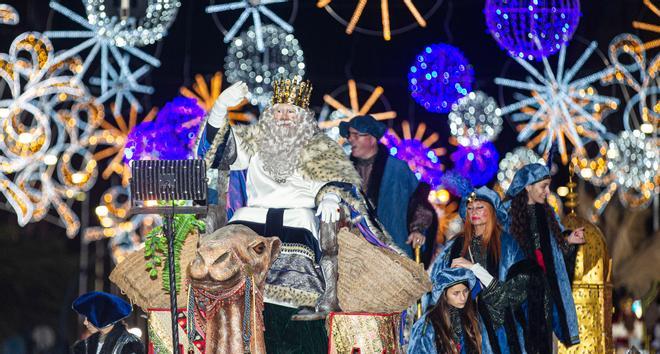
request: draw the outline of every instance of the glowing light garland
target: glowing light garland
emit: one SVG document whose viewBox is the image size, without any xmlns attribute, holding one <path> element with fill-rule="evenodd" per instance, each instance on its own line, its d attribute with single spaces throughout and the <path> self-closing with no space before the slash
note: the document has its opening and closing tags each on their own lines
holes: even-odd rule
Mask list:
<svg viewBox="0 0 660 354">
<path fill-rule="evenodd" d="M 450 130 L 450 134 L 454 137 L 460 145 L 467 146 L 479 146 L 488 141 L 494 141 L 502 130 L 503 121 L 500 110 L 493 98 L 480 91 L 470 93 L 466 96 L 459 99 L 452 106 L 452 112 L 448 115 Z"/>
<path fill-rule="evenodd" d="M 487 0 L 484 10 L 487 25 L 490 32 L 493 37 L 503 49 L 507 50 L 512 57 L 538 60 L 543 57 L 547 57 L 559 51 L 562 45 L 566 44 L 572 37 L 578 25 L 581 14 L 578 0 Z"/>
<path fill-rule="evenodd" d="M 408 11 L 415 20 L 415 24 L 392 30 L 390 23 L 390 14 L 388 0 L 384 0 L 380 1 L 381 15 L 382 31 L 373 31 L 364 29 L 357 26 L 358 23 L 367 4 L 368 0 L 359 0 L 349 22 L 337 15 L 330 5 L 333 0 L 318 0 L 316 6 L 319 8 L 324 8 L 337 20 L 341 23 L 346 26 L 346 34 L 350 35 L 355 31 L 367 34 L 371 34 L 382 35 L 387 42 L 391 39 L 392 34 L 403 33 L 418 26 L 423 28 L 427 26 L 427 20 L 439 7 L 443 2 L 440 0 L 436 0 L 434 6 L 426 14 L 422 15 L 413 2 L 413 0 L 401 0 L 406 6 Z"/>
<path fill-rule="evenodd" d="M 506 153 L 504 157 L 499 163 L 499 169 L 497 173 L 497 182 L 496 189 L 502 196 L 508 189 L 515 174 L 519 169 L 528 164 L 537 163 L 545 164 L 545 160 L 536 154 L 533 150 L 523 147 L 517 147 L 512 151 Z"/>
<path fill-rule="evenodd" d="M 474 80 L 473 70 L 461 51 L 452 46 L 440 43 L 428 46 L 417 56 L 408 74 L 409 90 L 414 100 L 430 112 L 445 113 L 450 111 L 452 104 L 472 90 L 472 84 Z"/>
<path fill-rule="evenodd" d="M 83 236 L 85 241 L 90 242 L 101 240 L 107 238 L 112 238 L 111 247 L 113 257 L 116 263 L 120 263 L 127 255 L 138 249 L 143 240 L 143 235 L 145 235 L 154 227 L 163 223 L 158 215 L 148 215 L 142 214 L 134 215 L 129 217 L 130 201 L 128 189 L 120 186 L 113 186 L 104 192 L 101 198 L 101 201 L 95 209 L 95 213 L 101 226 L 89 227 L 84 230 Z"/>
<path fill-rule="evenodd" d="M 395 131 L 390 129 L 381 140 L 389 149 L 391 155 L 399 159 L 407 162 L 410 168 L 415 174 L 417 178 L 429 184 L 434 188 L 440 185 L 441 181 L 443 165 L 440 161 L 439 157 L 446 154 L 446 149 L 435 145 L 440 138 L 436 132 L 431 133 L 428 137 L 424 138 L 426 131 L 426 123 L 420 123 L 415 132 L 413 137 L 409 121 L 403 121 L 401 127 L 403 138 L 399 137 Z"/>
<path fill-rule="evenodd" d="M 288 22 L 284 20 L 268 8 L 267 5 L 286 3 L 292 3 L 288 0 L 241 0 L 229 3 L 206 6 L 205 12 L 209 14 L 238 10 L 242 10 L 240 15 L 236 21 L 232 26 L 225 34 L 223 40 L 225 44 L 231 42 L 247 21 L 251 17 L 253 22 L 253 26 L 256 37 L 256 46 L 258 51 L 263 52 L 265 48 L 262 27 L 262 15 L 269 19 L 287 33 L 293 32 L 293 27 Z"/>
<path fill-rule="evenodd" d="M 19 23 L 20 19 L 19 15 L 15 8 L 10 5 L 6 4 L 0 4 L 0 24 L 11 25 L 15 25 Z"/>
<path fill-rule="evenodd" d="M 86 88 L 76 79 L 75 74 L 79 67 L 79 61 L 71 58 L 63 62 L 57 61 L 50 40 L 38 33 L 30 32 L 18 36 L 10 46 L 9 54 L 0 54 L 0 76 L 9 89 L 9 98 L 5 95 L 0 101 L 0 123 L 1 129 L 0 150 L 0 187 L 10 206 L 17 214 L 19 225 L 46 218 L 51 205 L 54 207 L 70 238 L 76 235 L 80 222 L 66 201 L 74 198 L 85 199 L 85 194 L 93 185 L 97 177 L 96 162 L 91 157 L 91 153 L 80 143 L 92 134 L 103 118 L 103 108 L 86 95 Z"/>
<path fill-rule="evenodd" d="M 523 59 L 516 57 L 512 58 L 526 69 L 531 76 L 526 82 L 497 77 L 494 83 L 507 87 L 530 91 L 530 96 L 517 95 L 518 102 L 502 107 L 500 112 L 505 115 L 521 109 L 521 113 L 512 115 L 512 122 L 519 124 L 518 142 L 528 141 L 527 146 L 531 148 L 537 146 L 540 152 L 548 152 L 555 140 L 559 142 L 559 150 L 564 164 L 568 163 L 567 139 L 576 149 L 576 153 L 580 155 L 584 154 L 583 143 L 583 136 L 591 139 L 595 139 L 606 132 L 606 128 L 601 124 L 599 112 L 602 106 L 617 108 L 619 101 L 615 98 L 598 94 L 590 85 L 614 72 L 611 67 L 575 80 L 577 73 L 596 48 L 596 41 L 592 43 L 569 69 L 564 70 L 566 47 L 561 47 L 556 72 L 552 70 L 547 58 L 543 57 L 544 75 Z"/>
<path fill-rule="evenodd" d="M 305 72 L 304 54 L 296 38 L 273 25 L 262 26 L 261 33 L 267 49 L 263 52 L 258 50 L 256 41 L 257 33 L 253 27 L 234 39 L 229 47 L 225 62 L 225 72 L 228 82 L 233 83 L 240 81 L 246 82 L 250 90 L 251 95 L 250 102 L 261 107 L 265 107 L 270 99 L 270 88 L 273 80 L 277 78 L 300 78 L 304 76 Z"/>
<path fill-rule="evenodd" d="M 166 12 L 148 13 L 144 16 L 148 19 L 136 28 L 131 30 L 132 26 L 137 20 L 133 18 L 122 20 L 113 17 L 109 19 L 101 13 L 93 13 L 94 9 L 98 9 L 105 5 L 96 0 L 88 0 L 88 20 L 55 1 L 50 1 L 50 7 L 54 10 L 85 28 L 81 31 L 48 31 L 44 33 L 50 38 L 86 39 L 83 42 L 58 54 L 59 61 L 78 54 L 91 48 L 84 60 L 81 71 L 76 76 L 80 79 L 85 75 L 91 64 L 98 56 L 100 61 L 100 77 L 90 79 L 90 84 L 100 86 L 99 102 L 103 103 L 115 96 L 115 114 L 119 113 L 124 98 L 128 99 L 133 105 L 139 104 L 131 92 L 136 92 L 148 94 L 153 93 L 153 87 L 138 84 L 138 80 L 149 71 L 149 66 L 159 67 L 161 61 L 132 45 L 144 45 L 161 38 L 175 15 L 178 2 L 166 0 L 151 1 L 147 11 L 162 10 Z M 135 57 L 148 64 L 141 67 L 134 71 L 129 65 L 129 55 Z"/>
<path fill-rule="evenodd" d="M 203 76 L 199 74 L 195 75 L 195 83 L 193 83 L 192 88 L 182 87 L 180 89 L 180 94 L 188 98 L 195 99 L 198 105 L 204 109 L 208 114 L 222 90 L 222 72 L 216 72 L 210 80 L 210 85 L 206 83 Z M 228 108 L 228 117 L 231 124 L 238 122 L 244 122 L 246 123 L 255 121 L 257 119 L 252 114 L 240 112 L 240 109 L 244 107 L 248 102 L 243 102 L 236 106 Z"/>
</svg>

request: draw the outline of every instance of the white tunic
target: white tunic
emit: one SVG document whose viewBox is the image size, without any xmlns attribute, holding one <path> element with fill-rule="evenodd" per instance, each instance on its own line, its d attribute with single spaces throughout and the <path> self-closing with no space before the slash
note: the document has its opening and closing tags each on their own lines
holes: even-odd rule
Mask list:
<svg viewBox="0 0 660 354">
<path fill-rule="evenodd" d="M 302 228 L 311 231 L 314 237 L 318 239 L 319 220 L 315 215 L 315 199 L 319 191 L 325 183 L 304 180 L 298 171 L 288 178 L 285 183 L 278 183 L 264 170 L 262 161 L 258 152 L 250 157 L 242 147 L 242 143 L 239 136 L 235 135 L 237 148 L 237 157 L 235 162 L 229 167 L 233 170 L 247 170 L 246 184 L 247 206 L 239 209 L 234 214 L 231 221 L 240 220 L 261 223 L 265 223 L 268 208 L 285 208 L 283 216 L 283 226 Z"/>
</svg>

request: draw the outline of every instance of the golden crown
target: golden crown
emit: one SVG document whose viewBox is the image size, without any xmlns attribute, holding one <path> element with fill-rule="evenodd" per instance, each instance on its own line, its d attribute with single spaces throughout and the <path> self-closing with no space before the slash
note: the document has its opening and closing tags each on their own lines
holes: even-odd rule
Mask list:
<svg viewBox="0 0 660 354">
<path fill-rule="evenodd" d="M 291 104 L 303 108 L 308 108 L 311 94 L 313 88 L 309 81 L 300 81 L 297 79 L 280 79 L 273 82 L 273 96 L 271 101 L 271 105 L 280 104 Z"/>
</svg>

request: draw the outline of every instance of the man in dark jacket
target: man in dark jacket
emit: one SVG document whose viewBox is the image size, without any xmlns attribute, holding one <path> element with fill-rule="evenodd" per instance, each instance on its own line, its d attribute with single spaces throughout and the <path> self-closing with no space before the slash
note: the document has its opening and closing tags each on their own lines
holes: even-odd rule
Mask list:
<svg viewBox="0 0 660 354">
<path fill-rule="evenodd" d="M 132 311 L 131 305 L 122 299 L 114 295 L 103 292 L 91 292 L 82 295 L 73 302 L 72 308 L 81 315 L 85 317 L 84 324 L 92 334 L 88 337 L 75 343 L 72 349 L 72 353 L 77 354 L 144 354 L 144 346 L 139 338 L 128 332 L 121 320 L 127 317 Z"/>
<path fill-rule="evenodd" d="M 423 254 L 422 259 L 427 267 L 431 257 L 437 223 L 435 211 L 427 199 L 430 188 L 426 183 L 420 182 L 409 168 L 407 163 L 390 155 L 387 148 L 378 142 L 385 133 L 387 128 L 370 115 L 355 117 L 349 121 L 340 123 L 340 135 L 348 140 L 352 147 L 351 159 L 362 180 L 362 189 L 366 194 L 378 217 L 392 237 L 394 242 L 412 258 L 415 246 L 422 247 Z"/>
</svg>

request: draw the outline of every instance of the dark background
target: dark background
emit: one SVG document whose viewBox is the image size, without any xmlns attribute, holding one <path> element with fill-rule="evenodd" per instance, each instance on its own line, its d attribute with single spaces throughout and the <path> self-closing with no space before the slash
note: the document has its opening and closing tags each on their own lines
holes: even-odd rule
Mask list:
<svg viewBox="0 0 660 354">
<path fill-rule="evenodd" d="M 358 82 L 384 86 L 386 97 L 398 116 L 395 126 L 404 118 L 416 124 L 423 121 L 442 136 L 440 144 L 452 150 L 447 141 L 448 130 L 446 115 L 429 113 L 411 99 L 407 86 L 407 72 L 414 58 L 427 44 L 443 42 L 456 46 L 464 53 L 474 68 L 475 80 L 473 87 L 506 102 L 511 102 L 511 90 L 501 91 L 492 81 L 497 76 L 524 79 L 526 72 L 507 57 L 487 31 L 483 14 L 484 1 L 464 0 L 444 0 L 441 6 L 428 20 L 428 27 L 393 36 L 392 41 L 386 42 L 381 37 L 356 34 L 347 37 L 343 27 L 323 9 L 317 9 L 315 0 L 299 0 L 294 33 L 305 53 L 306 77 L 315 85 L 311 104 L 318 109 L 322 104 L 322 95 L 331 92 L 352 78 Z M 88 256 L 81 261 L 90 263 L 82 272 L 88 279 L 87 284 L 78 284 L 81 246 L 80 237 L 68 239 L 62 228 L 43 222 L 18 228 L 15 215 L 0 211 L 0 342 L 20 336 L 29 341 L 35 326 L 46 324 L 55 330 L 58 345 L 50 352 L 63 352 L 79 334 L 80 327 L 70 305 L 80 290 L 112 290 L 107 278 L 112 265 L 105 250 L 107 240 L 85 246 Z M 210 1 L 183 0 L 178 16 L 166 37 L 155 45 L 145 48 L 162 61 L 162 66 L 153 69 L 144 82 L 153 85 L 157 92 L 150 97 L 141 97 L 146 110 L 154 106 L 161 107 L 176 96 L 180 86 L 190 86 L 194 75 L 200 73 L 207 76 L 222 69 L 227 46 L 222 42 L 222 35 L 211 16 L 203 11 Z M 573 62 L 582 52 L 589 41 L 596 40 L 601 54 L 590 59 L 581 72 L 585 75 L 602 69 L 608 44 L 615 35 L 625 32 L 636 33 L 646 42 L 654 37 L 648 33 L 638 33 L 631 25 L 633 20 L 657 23 L 655 16 L 644 7 L 641 0 L 589 0 L 581 2 L 582 16 L 572 44 L 568 49 L 567 63 Z M 13 0 L 7 2 L 18 10 L 21 20 L 18 26 L 0 26 L 0 52 L 7 52 L 14 37 L 26 31 L 81 29 L 78 25 L 50 9 L 47 0 Z M 369 1 L 359 25 L 380 29 L 380 1 Z M 500 156 L 519 145 L 510 123 L 505 123 L 504 129 L 496 143 Z M 390 1 L 390 15 L 394 27 L 414 21 L 401 1 Z M 85 203 L 74 204 L 74 211 L 97 206 L 100 194 L 111 184 L 120 182 L 99 180 Z M 332 7 L 345 18 L 351 16 L 356 0 L 333 0 Z M 85 13 L 80 0 L 60 0 L 62 4 L 80 14 Z M 604 122 L 614 131 L 619 129 L 620 113 L 613 113 Z M 69 48 L 81 40 L 53 40 L 56 50 Z M 290 5 L 271 5 L 271 9 L 286 18 L 290 13 Z M 433 1 L 418 0 L 414 2 L 423 13 L 431 7 Z M 219 17 L 228 28 L 239 13 L 234 11 L 229 17 Z M 616 88 L 607 88 L 604 93 L 620 95 Z M 36 352 L 37 348 L 27 341 L 28 352 Z M 446 155 L 442 160 L 447 167 L 452 165 Z M 92 217 L 82 223 L 96 224 Z M 129 322 L 141 324 L 134 316 Z M 367 98 L 363 92 L 360 103 Z"/>
</svg>

